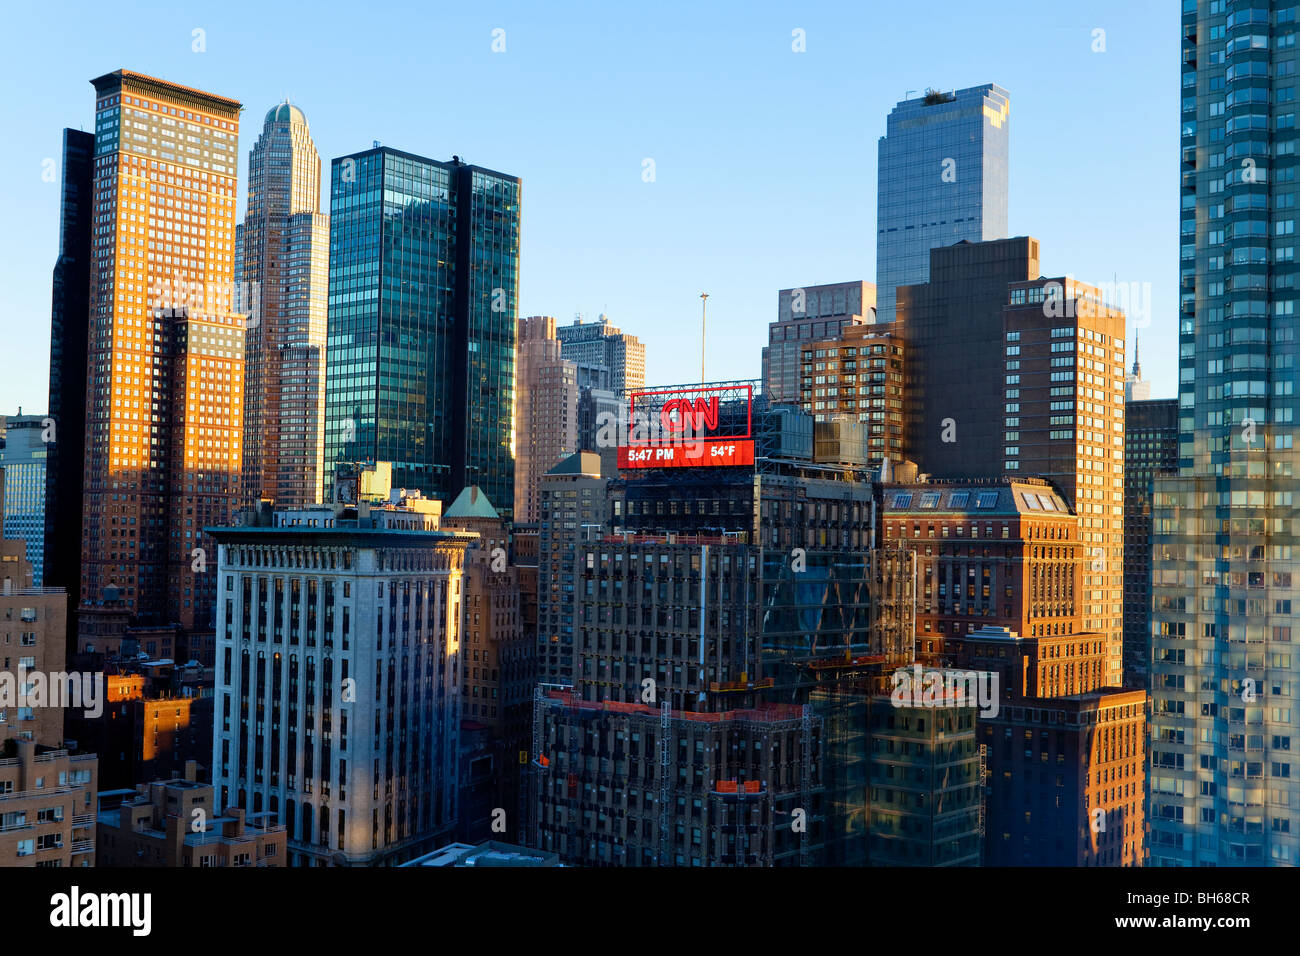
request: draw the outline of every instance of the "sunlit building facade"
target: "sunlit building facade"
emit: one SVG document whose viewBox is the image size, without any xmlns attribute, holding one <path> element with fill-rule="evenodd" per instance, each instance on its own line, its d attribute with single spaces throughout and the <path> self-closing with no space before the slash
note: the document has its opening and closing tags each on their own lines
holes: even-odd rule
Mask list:
<svg viewBox="0 0 1300 956">
<path fill-rule="evenodd" d="M 206 625 L 216 582 L 206 563 L 213 547 L 202 528 L 226 521 L 237 493 L 241 454 L 243 319 L 232 311 L 231 287 L 233 268 L 239 102 L 123 69 L 96 78 L 96 138 L 93 185 L 96 210 L 92 242 L 82 539 L 81 605 L 118 602 L 141 619 Z"/>
<path fill-rule="evenodd" d="M 246 505 L 264 498 L 286 507 L 322 501 L 324 389 L 329 221 L 320 211 L 320 158 L 311 137 L 304 112 L 284 102 L 268 111 L 261 134 L 250 153 L 247 213 L 236 231 L 235 293 L 237 310 L 246 316 L 243 456 L 241 497 Z"/>
</svg>

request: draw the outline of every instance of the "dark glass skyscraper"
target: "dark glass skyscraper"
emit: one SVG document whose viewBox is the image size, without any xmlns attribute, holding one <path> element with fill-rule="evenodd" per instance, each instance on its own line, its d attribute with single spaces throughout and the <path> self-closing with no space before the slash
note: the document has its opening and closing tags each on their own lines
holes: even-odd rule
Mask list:
<svg viewBox="0 0 1300 956">
<path fill-rule="evenodd" d="M 394 487 L 409 487 L 450 502 L 463 487 L 475 483 L 503 510 L 514 500 L 512 436 L 520 224 L 520 179 L 461 162 L 439 162 L 381 146 L 332 161 L 325 448 L 327 499 L 332 495 L 330 461 L 392 461 Z"/>
<path fill-rule="evenodd" d="M 1300 860 L 1300 606 L 1293 586 L 1300 584 L 1296 420 L 1300 389 L 1296 389 L 1297 211 L 1297 83 L 1296 6 L 1262 0 L 1183 0 L 1180 33 L 1182 53 L 1178 476 L 1155 479 L 1153 495 L 1152 727 L 1149 807 L 1151 864 L 1176 866 L 1297 865 Z"/>
<path fill-rule="evenodd" d="M 878 141 L 877 321 L 887 323 L 895 319 L 895 291 L 897 286 L 924 283 L 929 279 L 930 249 L 966 240 L 975 242 L 1008 237 L 1009 94 L 992 83 L 948 93 L 928 91 L 925 96 L 899 102 L 887 118 L 887 134 Z"/>
<path fill-rule="evenodd" d="M 47 446 L 44 560 L 43 584 L 64 588 L 73 596 L 80 592 L 81 521 L 84 472 L 88 332 L 93 201 L 93 162 L 95 134 L 66 128 L 63 143 L 59 256 L 53 270 L 49 391 L 49 414 L 55 425 L 54 441 Z"/>
</svg>

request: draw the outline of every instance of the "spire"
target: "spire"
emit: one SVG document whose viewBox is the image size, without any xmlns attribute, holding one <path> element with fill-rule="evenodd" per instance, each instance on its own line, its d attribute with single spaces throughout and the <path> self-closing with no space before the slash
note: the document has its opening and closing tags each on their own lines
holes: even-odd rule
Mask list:
<svg viewBox="0 0 1300 956">
<path fill-rule="evenodd" d="M 1135 348 L 1134 361 L 1132 369 L 1132 373 L 1136 378 L 1141 379 L 1139 358 L 1140 352 L 1140 333 L 1135 333 Z"/>
</svg>

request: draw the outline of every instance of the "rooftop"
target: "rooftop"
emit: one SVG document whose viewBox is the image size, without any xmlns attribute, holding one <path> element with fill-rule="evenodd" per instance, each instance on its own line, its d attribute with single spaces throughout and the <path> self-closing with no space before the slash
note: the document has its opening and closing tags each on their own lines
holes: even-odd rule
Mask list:
<svg viewBox="0 0 1300 956">
<path fill-rule="evenodd" d="M 265 123 L 268 124 L 281 122 L 296 123 L 306 126 L 308 125 L 305 115 L 298 107 L 292 105 L 286 101 L 274 107 L 266 114 Z"/>
<path fill-rule="evenodd" d="M 499 520 L 500 516 L 485 493 L 476 485 L 471 485 L 463 489 L 442 517 L 446 519 L 467 518 L 479 518 L 493 520 Z"/>
</svg>

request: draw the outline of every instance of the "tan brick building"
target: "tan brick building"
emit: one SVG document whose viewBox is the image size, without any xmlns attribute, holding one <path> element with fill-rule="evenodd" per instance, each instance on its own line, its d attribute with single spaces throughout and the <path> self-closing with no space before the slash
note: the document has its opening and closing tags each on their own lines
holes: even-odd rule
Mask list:
<svg viewBox="0 0 1300 956">
<path fill-rule="evenodd" d="M 537 522 L 539 514 L 538 486 L 541 477 L 562 460 L 577 451 L 579 390 L 577 364 L 561 356 L 561 344 L 556 335 L 556 321 L 552 317 L 534 316 L 519 319 L 516 359 L 516 387 L 514 429 L 515 441 L 515 483 L 514 518 L 521 522 Z"/>
<path fill-rule="evenodd" d="M 73 754 L 65 750 L 40 746 L 35 741 L 10 739 L 5 742 L 4 757 L 0 759 L 0 867 L 30 866 L 53 867 L 95 866 L 95 824 L 94 805 L 97 794 L 97 756 Z"/>
<path fill-rule="evenodd" d="M 219 817 L 215 811 L 213 786 L 196 782 L 196 763 L 189 761 L 183 777 L 139 785 L 135 793 L 116 791 L 101 795 L 98 815 L 100 866 L 185 867 L 287 867 L 286 828 L 278 824 L 273 813 L 246 814 L 240 807 L 229 808 Z"/>
</svg>

